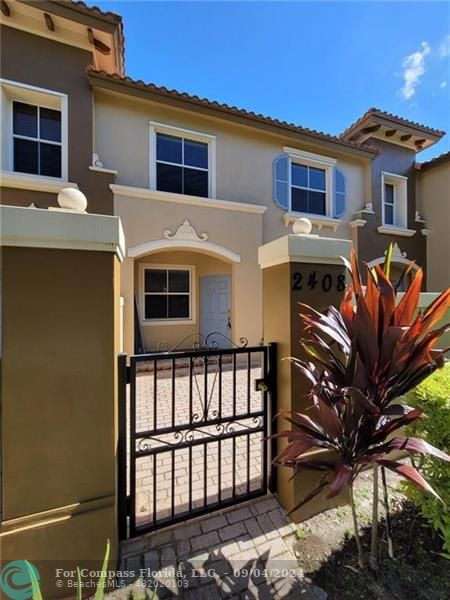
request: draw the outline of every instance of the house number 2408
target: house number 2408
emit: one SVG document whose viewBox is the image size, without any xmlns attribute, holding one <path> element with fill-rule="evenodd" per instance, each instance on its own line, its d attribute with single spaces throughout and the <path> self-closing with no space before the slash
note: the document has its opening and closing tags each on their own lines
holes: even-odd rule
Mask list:
<svg viewBox="0 0 450 600">
<path fill-rule="evenodd" d="M 345 274 L 341 273 L 335 278 L 329 273 L 325 273 L 320 280 L 318 278 L 315 270 L 305 277 L 301 272 L 294 272 L 292 278 L 292 291 L 298 291 L 302 290 L 304 285 L 309 289 L 313 290 L 320 284 L 322 290 L 325 292 L 331 291 L 333 287 L 338 291 L 345 291 Z"/>
</svg>

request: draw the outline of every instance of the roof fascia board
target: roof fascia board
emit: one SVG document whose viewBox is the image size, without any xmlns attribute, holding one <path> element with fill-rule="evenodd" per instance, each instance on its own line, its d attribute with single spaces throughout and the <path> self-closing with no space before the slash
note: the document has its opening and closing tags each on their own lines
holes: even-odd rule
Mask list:
<svg viewBox="0 0 450 600">
<path fill-rule="evenodd" d="M 38 2 L 31 0 L 17 0 L 29 6 L 52 14 L 81 24 L 91 28 L 103 31 L 111 34 L 115 32 L 119 24 L 119 21 L 113 21 L 105 16 L 88 14 L 80 8 L 72 4 L 55 2 L 50 0 L 41 0 Z"/>
<path fill-rule="evenodd" d="M 403 122 L 387 117 L 379 115 L 373 115 L 368 121 L 383 125 L 392 126 L 392 128 L 400 129 L 406 133 L 417 136 L 421 136 L 433 141 L 438 141 L 442 136 L 437 135 L 431 132 L 425 128 L 424 129 L 410 125 L 404 124 Z"/>
</svg>

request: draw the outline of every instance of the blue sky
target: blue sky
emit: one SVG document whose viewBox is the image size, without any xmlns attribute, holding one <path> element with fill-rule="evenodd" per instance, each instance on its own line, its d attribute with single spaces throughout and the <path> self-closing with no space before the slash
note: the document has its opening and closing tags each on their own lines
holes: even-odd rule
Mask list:
<svg viewBox="0 0 450 600">
<path fill-rule="evenodd" d="M 126 72 L 132 77 L 216 100 L 333 134 L 340 133 L 370 107 L 375 106 L 406 118 L 449 132 L 440 143 L 418 155 L 418 160 L 425 160 L 450 149 L 450 2 L 385 2 L 356 0 L 347 2 L 267 2 L 113 1 L 96 2 L 102 9 L 115 11 L 123 15 L 126 40 Z"/>
</svg>

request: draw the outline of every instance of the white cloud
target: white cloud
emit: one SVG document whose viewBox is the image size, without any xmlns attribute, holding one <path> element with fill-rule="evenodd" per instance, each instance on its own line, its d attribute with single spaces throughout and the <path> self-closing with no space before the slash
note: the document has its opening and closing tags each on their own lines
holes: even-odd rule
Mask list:
<svg viewBox="0 0 450 600">
<path fill-rule="evenodd" d="M 444 58 L 450 55 L 450 34 L 448 34 L 444 39 L 440 45 L 438 51 L 440 58 Z"/>
<path fill-rule="evenodd" d="M 440 87 L 441 89 L 445 89 L 449 83 L 445 80 L 440 83 Z"/>
<path fill-rule="evenodd" d="M 415 95 L 417 86 L 420 84 L 421 77 L 425 72 L 425 59 L 428 54 L 430 54 L 430 45 L 426 42 L 422 42 L 419 50 L 405 57 L 402 63 L 402 66 L 404 70 L 402 74 L 404 82 L 403 86 L 400 91 L 401 95 L 406 99 L 408 99 Z"/>
</svg>

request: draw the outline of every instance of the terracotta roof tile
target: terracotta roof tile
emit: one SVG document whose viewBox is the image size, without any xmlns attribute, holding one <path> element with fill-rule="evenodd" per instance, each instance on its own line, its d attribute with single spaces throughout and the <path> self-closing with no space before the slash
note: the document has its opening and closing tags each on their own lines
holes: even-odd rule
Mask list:
<svg viewBox="0 0 450 600">
<path fill-rule="evenodd" d="M 122 18 L 119 14 L 112 11 L 102 11 L 99 7 L 95 6 L 90 6 L 81 0 L 59 0 L 59 4 L 70 4 L 83 10 L 87 12 L 93 13 L 98 16 L 106 17 L 117 22 L 117 23 L 122 22 Z"/>
<path fill-rule="evenodd" d="M 353 148 L 376 155 L 378 150 L 370 146 L 344 140 L 339 136 L 335 136 L 319 131 L 303 127 L 296 124 L 250 111 L 223 103 L 183 92 L 163 86 L 159 86 L 153 83 L 147 83 L 140 79 L 134 80 L 128 76 L 111 75 L 103 71 L 97 70 L 92 66 L 87 68 L 87 72 L 100 76 L 105 79 L 111 79 L 152 92 L 158 93 L 162 95 L 184 100 L 199 105 L 219 110 L 228 113 L 288 129 L 296 132 L 305 134 L 316 138 L 333 142 L 348 148 Z"/>
<path fill-rule="evenodd" d="M 431 134 L 441 136 L 445 135 L 445 131 L 438 130 L 413 121 L 401 117 L 374 107 L 367 109 L 366 113 L 351 125 L 339 136 L 344 139 L 350 132 L 356 128 L 365 120 L 372 115 L 387 118 L 398 122 L 401 124 L 412 126 L 427 132 Z"/>
<path fill-rule="evenodd" d="M 450 162 L 450 150 L 437 156 L 433 158 L 428 161 L 420 163 L 416 163 L 416 169 L 421 170 L 426 170 L 447 162 Z"/>
</svg>

